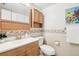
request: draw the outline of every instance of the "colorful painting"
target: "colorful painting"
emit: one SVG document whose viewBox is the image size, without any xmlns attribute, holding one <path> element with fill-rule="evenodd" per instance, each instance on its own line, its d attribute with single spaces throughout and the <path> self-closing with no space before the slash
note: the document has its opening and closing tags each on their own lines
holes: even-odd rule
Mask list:
<svg viewBox="0 0 79 59">
<path fill-rule="evenodd" d="M 67 9 L 66 8 L 65 14 L 66 18 L 66 22 L 69 24 L 74 23 L 79 23 L 79 6 L 75 7 Z"/>
</svg>

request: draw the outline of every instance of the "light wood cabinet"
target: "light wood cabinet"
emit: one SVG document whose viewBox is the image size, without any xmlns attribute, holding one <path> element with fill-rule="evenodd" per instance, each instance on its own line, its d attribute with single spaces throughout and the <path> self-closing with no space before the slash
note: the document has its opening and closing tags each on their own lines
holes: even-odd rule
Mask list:
<svg viewBox="0 0 79 59">
<path fill-rule="evenodd" d="M 37 42 L 36 42 L 32 44 L 28 44 L 26 48 L 26 54 L 29 56 L 35 56 L 40 54 L 39 51 L 39 47 Z"/>
<path fill-rule="evenodd" d="M 29 30 L 30 29 L 30 25 L 26 23 L 22 23 L 11 21 L 5 20 L 1 20 L 0 23 L 0 30 L 4 31 L 8 31 L 17 30 Z"/>
<path fill-rule="evenodd" d="M 10 50 L 6 52 L 0 53 L 0 56 L 14 56 L 25 55 L 25 46 L 20 47 L 15 49 Z"/>
<path fill-rule="evenodd" d="M 34 20 L 32 21 L 36 22 L 39 22 L 39 14 L 37 10 L 36 9 L 32 12 L 34 12 Z"/>
<path fill-rule="evenodd" d="M 38 10 L 34 8 L 32 8 L 31 11 L 31 18 L 30 16 L 31 20 L 31 27 L 34 28 L 41 28 L 42 27 L 44 18 L 43 13 Z"/>
<path fill-rule="evenodd" d="M 34 16 L 34 20 L 32 21 L 39 23 L 43 23 L 43 16 L 42 12 L 41 12 L 36 9 L 33 10 Z"/>
<path fill-rule="evenodd" d="M 39 22 L 42 23 L 43 23 L 44 18 L 42 17 L 44 17 L 42 13 L 39 13 L 40 18 L 39 16 Z"/>
<path fill-rule="evenodd" d="M 17 49 L 13 49 L 6 52 L 0 53 L 0 56 L 36 56 L 40 54 L 39 52 L 40 50 L 39 49 L 38 42 L 34 42 L 29 44 L 16 48 Z"/>
</svg>

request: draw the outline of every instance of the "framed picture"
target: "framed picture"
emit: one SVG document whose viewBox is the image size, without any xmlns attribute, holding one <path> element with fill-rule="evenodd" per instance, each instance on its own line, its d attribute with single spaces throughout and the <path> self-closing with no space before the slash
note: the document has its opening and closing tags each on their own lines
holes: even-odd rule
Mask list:
<svg viewBox="0 0 79 59">
<path fill-rule="evenodd" d="M 65 16 L 66 18 L 65 17 L 66 23 L 71 24 L 75 23 L 79 23 L 79 6 L 75 6 L 77 7 L 73 7 L 65 10 Z"/>
</svg>

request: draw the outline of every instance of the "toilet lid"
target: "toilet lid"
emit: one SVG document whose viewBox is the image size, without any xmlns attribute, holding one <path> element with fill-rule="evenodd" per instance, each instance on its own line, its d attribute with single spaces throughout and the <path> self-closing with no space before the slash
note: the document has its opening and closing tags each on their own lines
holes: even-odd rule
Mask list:
<svg viewBox="0 0 79 59">
<path fill-rule="evenodd" d="M 47 55 L 55 55 L 55 49 L 48 45 L 41 45 L 40 47 L 43 53 Z"/>
</svg>

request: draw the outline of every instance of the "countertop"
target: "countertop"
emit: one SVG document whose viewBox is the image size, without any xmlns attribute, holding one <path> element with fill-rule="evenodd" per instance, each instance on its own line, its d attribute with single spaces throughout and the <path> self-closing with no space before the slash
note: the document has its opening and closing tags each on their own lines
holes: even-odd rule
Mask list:
<svg viewBox="0 0 79 59">
<path fill-rule="evenodd" d="M 0 44 L 0 53 L 5 52 L 9 50 L 14 49 L 18 47 L 23 46 L 23 45 L 31 43 L 39 40 L 38 38 L 25 38 L 23 39 L 16 40 L 8 42 L 7 42 Z"/>
</svg>

